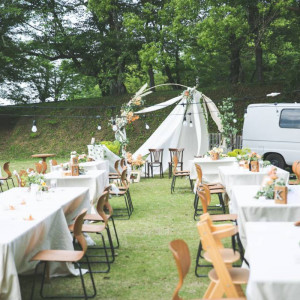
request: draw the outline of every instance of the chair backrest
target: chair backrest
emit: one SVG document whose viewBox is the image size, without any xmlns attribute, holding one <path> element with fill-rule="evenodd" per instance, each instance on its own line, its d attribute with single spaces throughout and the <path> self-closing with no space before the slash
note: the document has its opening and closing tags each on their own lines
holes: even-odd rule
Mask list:
<svg viewBox="0 0 300 300">
<path fill-rule="evenodd" d="M 129 184 L 130 185 L 128 180 L 127 179 L 127 169 L 124 169 L 122 172 L 121 177 L 121 181 L 122 185 L 126 188 L 129 188 Z"/>
<path fill-rule="evenodd" d="M 178 294 L 182 286 L 185 277 L 189 270 L 191 261 L 189 249 L 186 243 L 182 240 L 173 240 L 173 241 L 169 243 L 169 248 L 172 252 L 174 259 L 175 259 L 178 271 L 179 281 L 175 290 L 173 294 L 172 300 L 180 300 L 183 298 L 180 298 Z"/>
<path fill-rule="evenodd" d="M 87 211 L 86 207 L 85 209 L 83 209 L 79 215 L 75 218 L 74 227 L 73 233 L 75 238 L 76 238 L 79 243 L 81 247 L 83 252 L 82 257 L 83 257 L 87 250 L 87 243 L 82 233 L 82 227 L 85 215 L 86 215 Z"/>
<path fill-rule="evenodd" d="M 198 230 L 201 240 L 202 244 L 208 252 L 212 261 L 212 263 L 219 279 L 222 287 L 226 295 L 229 299 L 230 297 L 234 298 L 234 297 L 238 298 L 239 294 L 237 289 L 233 283 L 233 282 L 227 267 L 224 262 L 214 237 L 211 231 L 207 220 L 198 222 L 197 226 Z"/>
<path fill-rule="evenodd" d="M 7 163 L 4 163 L 3 169 L 7 174 L 7 178 L 11 178 L 12 176 L 12 174 L 10 170 L 9 171 L 9 166 L 10 162 L 5 162 Z"/>
<path fill-rule="evenodd" d="M 295 174 L 297 178 L 297 183 L 300 183 L 300 162 L 299 160 L 295 167 L 293 171 Z"/>
<path fill-rule="evenodd" d="M 198 182 L 197 184 L 196 191 L 199 198 L 202 204 L 203 213 L 207 213 L 208 209 L 209 204 L 210 206 L 211 200 L 211 196 L 210 191 L 208 185 L 204 184 L 202 184 Z"/>
<path fill-rule="evenodd" d="M 114 167 L 116 171 L 116 173 L 118 173 L 121 177 L 121 174 L 119 170 L 119 166 L 120 160 L 116 160 L 114 166 Z"/>
<path fill-rule="evenodd" d="M 47 169 L 47 163 L 45 161 L 41 161 L 40 163 L 42 166 L 42 174 L 45 174 Z"/>
<path fill-rule="evenodd" d="M 163 159 L 163 153 L 164 149 L 149 149 L 150 154 L 150 158 L 151 162 L 153 162 L 162 163 Z"/>
<path fill-rule="evenodd" d="M 120 165 L 123 171 L 126 167 L 125 158 L 122 158 L 120 162 Z"/>
<path fill-rule="evenodd" d="M 173 174 L 175 175 L 177 171 L 178 162 L 178 158 L 177 155 L 174 155 L 173 158 Z"/>
<path fill-rule="evenodd" d="M 42 164 L 38 163 L 35 163 L 35 165 L 37 173 L 40 173 L 38 174 L 42 173 L 43 168 Z"/>
<path fill-rule="evenodd" d="M 57 166 L 58 165 L 57 161 L 53 159 L 54 160 L 51 160 L 52 167 L 53 166 Z"/>
<path fill-rule="evenodd" d="M 184 148 L 169 148 L 170 156 L 170 162 L 173 162 L 173 157 L 176 155 L 178 159 L 178 162 L 183 163 L 183 154 Z"/>
<path fill-rule="evenodd" d="M 108 219 L 104 211 L 104 206 L 107 201 L 109 194 L 107 191 L 104 191 L 98 200 L 97 204 L 96 209 L 98 213 L 102 218 L 105 224 L 106 227 L 108 220 Z"/>
<path fill-rule="evenodd" d="M 197 164 L 195 164 L 195 166 L 197 174 L 197 179 L 199 183 L 202 183 L 202 179 L 203 175 L 201 166 Z"/>
<path fill-rule="evenodd" d="M 113 209 L 109 202 L 109 195 L 111 187 L 111 185 L 109 185 L 104 188 L 104 192 L 107 192 L 108 193 L 105 204 L 104 205 L 107 209 L 109 213 L 109 216 L 112 216 L 113 214 Z"/>
</svg>

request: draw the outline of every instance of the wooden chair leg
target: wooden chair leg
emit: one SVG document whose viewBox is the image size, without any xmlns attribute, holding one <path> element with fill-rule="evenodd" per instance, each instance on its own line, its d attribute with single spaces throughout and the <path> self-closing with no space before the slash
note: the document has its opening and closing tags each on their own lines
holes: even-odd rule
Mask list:
<svg viewBox="0 0 300 300">
<path fill-rule="evenodd" d="M 236 284 L 238 285 L 234 285 L 238 293 L 238 296 L 241 297 L 245 297 L 244 291 L 243 290 L 240 284 Z"/>
<path fill-rule="evenodd" d="M 203 299 L 210 299 L 210 296 L 216 285 L 216 283 L 211 281 L 206 291 L 205 292 L 205 293 L 203 297 Z"/>
<path fill-rule="evenodd" d="M 220 282 L 215 283 L 214 286 L 209 290 L 211 291 L 209 295 L 205 295 L 207 294 L 205 292 L 204 298 L 211 299 L 218 298 L 222 298 L 224 294 L 224 290 Z M 210 284 L 209 287 L 207 288 L 210 288 Z"/>
</svg>

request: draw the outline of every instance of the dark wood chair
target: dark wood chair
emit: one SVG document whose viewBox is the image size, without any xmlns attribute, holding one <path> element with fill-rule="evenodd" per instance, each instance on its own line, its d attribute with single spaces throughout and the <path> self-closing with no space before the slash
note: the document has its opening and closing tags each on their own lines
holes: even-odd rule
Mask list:
<svg viewBox="0 0 300 300">
<path fill-rule="evenodd" d="M 109 180 L 117 180 L 121 178 L 121 174 L 119 170 L 119 168 L 120 160 L 116 160 L 114 166 L 116 172 L 109 173 Z"/>
<path fill-rule="evenodd" d="M 163 174 L 163 153 L 164 149 L 149 149 L 150 155 L 150 161 L 148 161 L 148 178 L 151 170 L 151 176 L 154 177 L 153 168 L 159 168 L 160 177 L 164 177 Z"/>
<path fill-rule="evenodd" d="M 189 180 L 192 193 L 193 191 L 193 182 L 190 177 L 190 172 L 188 171 L 181 171 L 177 170 L 178 163 L 178 159 L 176 155 L 174 155 L 173 160 L 174 165 L 173 168 L 173 174 L 171 186 L 171 192 L 172 194 L 175 190 L 175 185 L 177 176 L 178 177 L 183 177 L 185 176 L 189 178 Z"/>
<path fill-rule="evenodd" d="M 74 225 L 74 237 L 78 242 L 82 250 L 43 250 L 37 253 L 30 261 L 39 261 L 35 269 L 34 279 L 31 292 L 31 300 L 35 299 L 34 295 L 35 283 L 37 275 L 37 269 L 40 264 L 44 264 L 43 277 L 41 285 L 40 293 L 43 298 L 45 297 L 43 294 L 43 289 L 46 275 L 49 279 L 49 263 L 54 262 L 71 262 L 78 268 L 81 279 L 82 286 L 84 295 L 74 296 L 65 296 L 71 298 L 82 298 L 86 299 L 91 298 L 96 296 L 96 289 L 88 258 L 86 255 L 87 248 L 87 244 L 85 239 L 82 233 L 82 229 L 83 221 L 87 211 L 87 209 L 85 209 L 76 217 Z M 87 292 L 84 279 L 82 272 L 81 266 L 79 262 L 84 256 L 87 261 L 88 268 L 93 289 L 93 294 L 88 296 Z M 54 296 L 50 298 L 63 298 L 61 297 L 54 297 Z"/>
<path fill-rule="evenodd" d="M 4 162 L 3 168 L 4 172 L 8 175 L 5 177 L 0 177 L 0 181 L 1 181 L 5 181 L 7 186 L 7 189 L 9 189 L 8 179 L 9 180 L 11 180 L 14 187 L 15 187 L 14 180 L 13 180 L 11 171 L 9 170 L 9 166 L 10 162 L 6 162 L 5 164 Z M 2 191 L 2 186 L 1 182 L 0 182 L 0 186 Z"/>
<path fill-rule="evenodd" d="M 180 168 L 181 172 L 183 169 L 183 154 L 184 148 L 169 148 L 170 156 L 170 160 L 168 164 L 169 166 L 169 178 L 173 177 L 172 176 L 173 165 L 173 157 L 176 155 L 178 159 L 178 166 L 176 167 Z"/>
<path fill-rule="evenodd" d="M 300 161 L 298 160 L 294 162 L 292 166 L 292 170 L 293 172 L 296 176 L 296 180 L 289 181 L 289 185 L 296 185 L 300 184 Z"/>
</svg>

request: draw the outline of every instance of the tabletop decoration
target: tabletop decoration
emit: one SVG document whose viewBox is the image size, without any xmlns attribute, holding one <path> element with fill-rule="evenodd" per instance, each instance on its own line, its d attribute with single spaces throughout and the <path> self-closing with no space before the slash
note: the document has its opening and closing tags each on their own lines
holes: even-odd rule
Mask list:
<svg viewBox="0 0 300 300">
<path fill-rule="evenodd" d="M 212 150 L 208 151 L 208 152 L 212 160 L 217 160 L 221 157 L 220 156 L 223 152 L 223 148 L 219 147 L 214 147 Z"/>
<path fill-rule="evenodd" d="M 262 185 L 259 191 L 256 193 L 255 198 L 258 199 L 262 197 L 264 197 L 267 199 L 274 199 L 274 191 L 275 185 L 282 185 L 283 179 L 278 179 L 277 173 L 277 169 L 276 167 L 272 167 L 268 174 L 263 180 Z"/>
<path fill-rule="evenodd" d="M 90 161 L 89 160 L 88 156 L 83 152 L 82 154 L 78 156 L 78 163 L 82 163 Z"/>
<path fill-rule="evenodd" d="M 251 154 L 249 156 L 249 163 L 250 161 L 249 168 L 250 166 L 249 170 L 252 172 L 259 172 L 259 161 L 261 158 L 262 157 L 255 152 L 251 152 Z"/>
<path fill-rule="evenodd" d="M 274 199 L 275 203 L 280 204 L 287 204 L 287 199 L 288 189 L 283 179 L 279 180 L 278 179 L 275 183 L 274 190 Z"/>
</svg>

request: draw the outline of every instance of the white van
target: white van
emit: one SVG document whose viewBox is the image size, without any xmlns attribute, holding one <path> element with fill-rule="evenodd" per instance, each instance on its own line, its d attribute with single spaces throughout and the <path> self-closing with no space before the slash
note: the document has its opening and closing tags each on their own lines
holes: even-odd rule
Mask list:
<svg viewBox="0 0 300 300">
<path fill-rule="evenodd" d="M 263 155 L 264 159 L 271 161 L 271 163 L 283 169 L 287 165 L 292 165 L 295 160 L 300 160 L 300 104 L 280 103 L 276 104 L 252 104 L 248 106 L 244 116 L 243 137 L 243 148 L 247 147 L 259 154 Z"/>
</svg>

